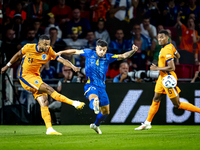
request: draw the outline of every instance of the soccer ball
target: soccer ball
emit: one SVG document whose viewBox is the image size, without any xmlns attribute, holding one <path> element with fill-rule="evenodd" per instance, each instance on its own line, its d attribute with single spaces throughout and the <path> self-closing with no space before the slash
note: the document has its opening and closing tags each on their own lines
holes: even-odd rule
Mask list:
<svg viewBox="0 0 200 150">
<path fill-rule="evenodd" d="M 174 88 L 176 86 L 177 82 L 176 78 L 175 77 L 171 75 L 168 75 L 164 77 L 162 82 L 165 87 L 169 89 Z"/>
</svg>

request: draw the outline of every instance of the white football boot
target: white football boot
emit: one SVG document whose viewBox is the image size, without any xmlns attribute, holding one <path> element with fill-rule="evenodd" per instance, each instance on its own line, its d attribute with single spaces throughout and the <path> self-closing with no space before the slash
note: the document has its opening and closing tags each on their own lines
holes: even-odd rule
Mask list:
<svg viewBox="0 0 200 150">
<path fill-rule="evenodd" d="M 46 134 L 49 135 L 62 135 L 62 133 L 60 133 L 55 130 L 51 127 L 50 126 L 47 130 Z"/>
<path fill-rule="evenodd" d="M 94 108 L 92 109 L 94 109 L 94 113 L 97 114 L 99 113 L 99 102 L 98 98 L 95 98 L 93 104 Z"/>
<path fill-rule="evenodd" d="M 74 100 L 72 105 L 77 109 L 82 109 L 84 107 L 85 103 L 83 102 L 78 101 Z"/>
<path fill-rule="evenodd" d="M 90 128 L 94 130 L 96 130 L 94 131 L 98 133 L 96 134 L 102 134 L 102 133 L 99 127 L 94 124 L 90 124 Z"/>
<path fill-rule="evenodd" d="M 135 130 L 146 130 L 151 129 L 151 124 L 149 123 L 141 123 L 141 127 L 140 125 L 137 129 L 136 127 Z"/>
</svg>

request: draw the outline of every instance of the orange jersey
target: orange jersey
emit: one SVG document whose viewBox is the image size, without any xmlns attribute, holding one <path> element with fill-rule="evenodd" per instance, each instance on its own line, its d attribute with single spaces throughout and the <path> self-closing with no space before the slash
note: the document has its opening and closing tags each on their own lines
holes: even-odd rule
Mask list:
<svg viewBox="0 0 200 150">
<path fill-rule="evenodd" d="M 104 18 L 105 21 L 106 19 L 106 14 L 109 9 L 110 9 L 110 5 L 108 1 L 106 0 L 102 0 L 99 2 L 96 0 L 91 0 L 90 8 L 95 7 L 93 6 L 97 6 L 97 10 L 93 11 L 93 22 L 97 22 L 99 18 Z"/>
<path fill-rule="evenodd" d="M 170 99 L 176 97 L 177 97 L 181 90 L 180 90 L 178 86 L 175 87 L 171 89 L 167 89 L 162 83 L 163 78 L 168 75 L 173 75 L 176 79 L 177 81 L 177 77 L 174 71 L 159 71 L 160 73 L 159 77 L 156 83 L 155 90 L 156 93 L 160 93 L 167 94 Z M 167 66 L 169 61 L 174 59 L 174 53 L 176 53 L 176 50 L 174 46 L 172 45 L 174 44 L 169 43 L 165 45 L 161 50 L 159 55 L 158 66 L 159 67 L 165 67 Z"/>
<path fill-rule="evenodd" d="M 189 30 L 186 26 L 182 24 L 181 28 L 182 30 L 182 39 L 180 44 L 180 48 L 184 50 L 186 50 L 192 53 L 193 53 L 193 48 L 194 50 L 193 45 L 193 30 Z M 195 36 L 197 37 L 198 35 L 197 31 L 195 29 Z M 198 49 L 196 47 L 195 52 L 196 53 L 198 53 Z"/>
<path fill-rule="evenodd" d="M 160 52 L 159 57 L 158 63 L 158 67 L 164 67 L 168 66 L 168 63 L 171 59 L 172 61 L 174 57 L 174 53 L 176 53 L 176 50 L 174 46 L 172 45 L 174 44 L 169 43 L 163 47 Z M 166 76 L 167 75 L 173 75 L 177 80 L 177 77 L 174 71 L 159 71 L 160 73 L 160 75 L 162 78 Z"/>
<path fill-rule="evenodd" d="M 22 77 L 26 75 L 31 75 L 29 74 L 36 75 L 40 76 L 40 72 L 39 71 L 42 65 L 43 64 L 47 63 L 50 60 L 54 60 L 58 58 L 60 56 L 51 48 L 53 47 L 49 47 L 48 51 L 40 53 L 37 48 L 37 44 L 26 44 L 21 50 L 21 51 L 23 55 L 22 61 L 19 73 L 19 76 Z"/>
</svg>

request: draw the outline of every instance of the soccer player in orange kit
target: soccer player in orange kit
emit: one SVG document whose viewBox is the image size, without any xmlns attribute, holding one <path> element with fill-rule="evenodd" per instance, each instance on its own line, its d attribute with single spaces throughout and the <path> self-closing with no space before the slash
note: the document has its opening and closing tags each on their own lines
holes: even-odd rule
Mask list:
<svg viewBox="0 0 200 150">
<path fill-rule="evenodd" d="M 151 65 L 150 70 L 157 71 L 159 70 L 160 75 L 156 83 L 155 90 L 155 94 L 153 98 L 153 101 L 150 108 L 147 119 L 146 120 L 142 125 L 137 128 L 134 129 L 137 130 L 141 130 L 150 129 L 151 127 L 151 123 L 154 116 L 157 112 L 158 111 L 161 99 L 161 95 L 166 93 L 172 102 L 175 108 L 180 109 L 188 110 L 189 111 L 196 112 L 200 113 L 200 108 L 197 107 L 189 103 L 180 102 L 179 100 L 179 96 L 180 90 L 177 86 L 173 88 L 169 89 L 165 87 L 162 83 L 163 78 L 168 75 L 171 75 L 175 77 L 177 81 L 177 77 L 174 71 L 175 69 L 174 61 L 173 59 L 174 57 L 179 58 L 180 58 L 180 54 L 178 53 L 173 45 L 174 44 L 172 44 L 168 42 L 169 36 L 168 32 L 165 30 L 163 30 L 158 33 L 158 39 L 159 45 L 163 46 L 163 47 L 160 52 L 159 57 L 158 66 L 157 66 L 154 64 Z"/>
<path fill-rule="evenodd" d="M 63 135 L 52 128 L 50 112 L 49 113 L 48 102 L 48 98 L 47 94 L 51 96 L 53 99 L 72 105 L 77 109 L 82 109 L 85 104 L 85 103 L 73 100 L 70 99 L 62 95 L 57 92 L 51 87 L 42 81 L 39 70 L 40 70 L 41 66 L 51 60 L 56 60 L 62 63 L 66 66 L 67 66 L 71 67 L 75 72 L 79 71 L 79 67 L 76 67 L 67 60 L 66 60 L 61 57 L 56 53 L 55 52 L 50 45 L 50 38 L 46 35 L 40 35 L 38 44 L 27 44 L 11 58 L 11 60 L 1 69 L 1 73 L 3 73 L 15 62 L 20 58 L 22 57 L 21 68 L 20 66 L 19 76 L 19 80 L 23 88 L 28 91 L 32 92 L 34 97 L 39 103 L 41 107 L 41 114 L 46 126 L 47 130 L 46 134 L 49 135 Z"/>
</svg>

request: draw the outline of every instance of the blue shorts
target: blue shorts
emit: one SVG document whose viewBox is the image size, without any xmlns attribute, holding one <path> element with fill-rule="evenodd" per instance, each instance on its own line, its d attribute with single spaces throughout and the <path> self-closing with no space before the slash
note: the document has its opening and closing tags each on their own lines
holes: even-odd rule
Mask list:
<svg viewBox="0 0 200 150">
<path fill-rule="evenodd" d="M 84 87 L 85 93 L 86 94 L 84 94 L 87 99 L 89 99 L 89 96 L 92 94 L 94 94 L 98 96 L 99 100 L 99 105 L 100 107 L 105 106 L 109 104 L 109 99 L 107 94 L 104 88 L 101 88 L 94 85 L 88 84 L 87 83 Z"/>
</svg>

